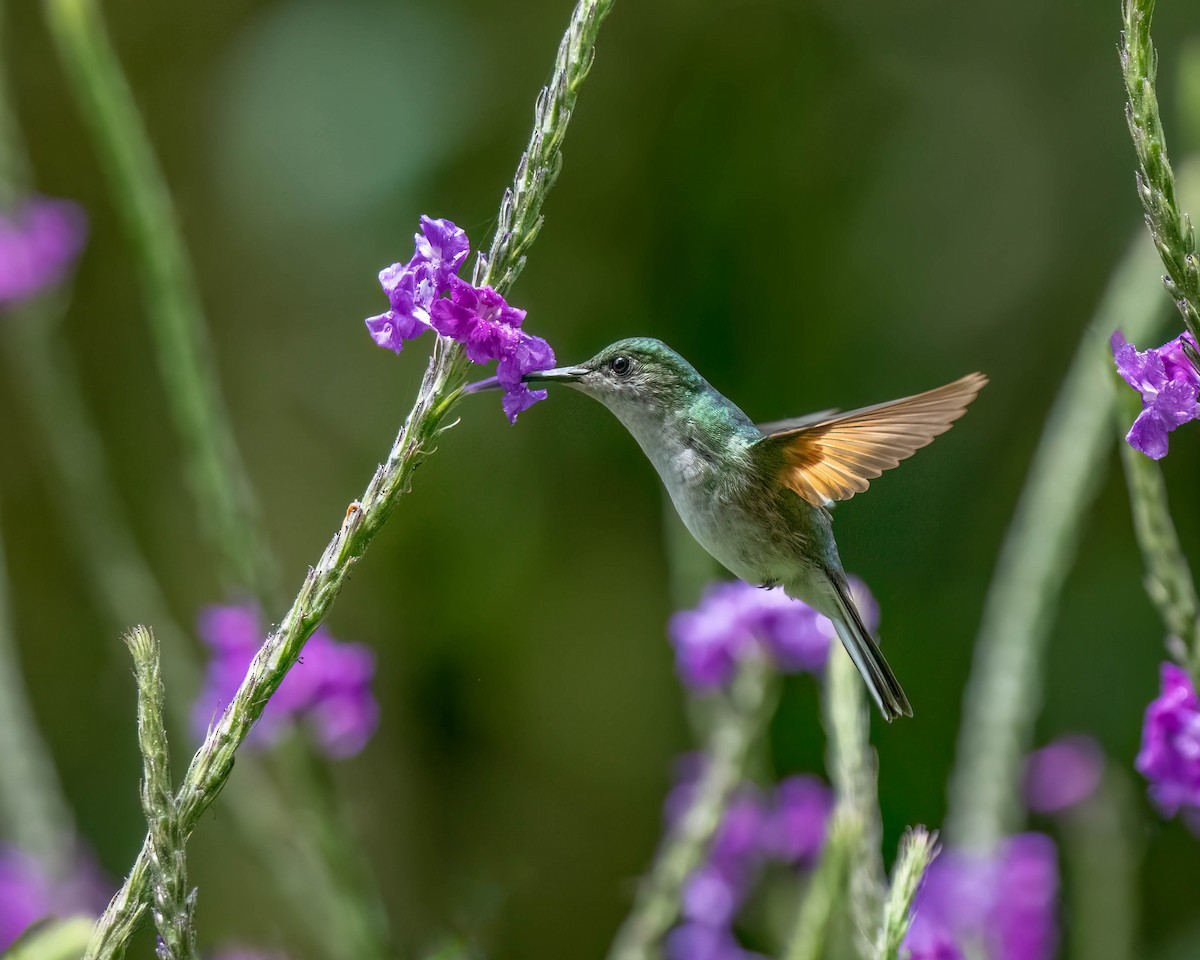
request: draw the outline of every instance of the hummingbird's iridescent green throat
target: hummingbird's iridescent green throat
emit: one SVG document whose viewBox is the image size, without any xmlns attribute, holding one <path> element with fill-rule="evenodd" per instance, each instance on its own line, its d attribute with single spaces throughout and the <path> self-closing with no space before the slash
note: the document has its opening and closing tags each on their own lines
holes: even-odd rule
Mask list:
<svg viewBox="0 0 1200 960">
<path fill-rule="evenodd" d="M 926 393 L 857 410 L 756 426 L 739 407 L 715 390 L 685 359 L 657 339 L 635 338 L 615 342 L 582 364 L 527 374 L 526 382 L 565 383 L 603 403 L 634 436 L 662 479 L 679 514 L 696 540 L 732 573 L 751 584 L 782 587 L 829 618 L 886 719 L 912 714 L 912 707 L 855 607 L 835 544 L 828 505 L 866 490 L 870 481 L 947 430 L 988 381 L 978 372 Z"/>
</svg>

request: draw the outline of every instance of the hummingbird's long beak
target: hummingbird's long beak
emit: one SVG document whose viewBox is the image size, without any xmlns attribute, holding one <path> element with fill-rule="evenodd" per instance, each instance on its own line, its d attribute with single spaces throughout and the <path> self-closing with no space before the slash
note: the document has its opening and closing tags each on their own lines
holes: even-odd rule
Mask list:
<svg viewBox="0 0 1200 960">
<path fill-rule="evenodd" d="M 527 383 L 542 382 L 550 382 L 571 383 L 576 382 L 592 371 L 585 367 L 562 367 L 528 373 L 522 377 L 522 381 Z M 499 389 L 502 385 L 495 375 L 470 384 L 465 387 L 463 393 L 470 394 L 493 389 Z"/>
<path fill-rule="evenodd" d="M 528 373 L 522 377 L 522 382 L 564 382 L 569 383 L 576 382 L 592 371 L 585 367 L 560 367 L 547 370 Z"/>
</svg>

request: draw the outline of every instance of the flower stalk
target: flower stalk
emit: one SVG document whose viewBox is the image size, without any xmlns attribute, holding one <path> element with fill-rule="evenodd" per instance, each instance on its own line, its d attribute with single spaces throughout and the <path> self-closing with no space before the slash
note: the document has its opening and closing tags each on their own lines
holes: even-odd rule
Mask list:
<svg viewBox="0 0 1200 960">
<path fill-rule="evenodd" d="M 845 807 L 839 807 L 830 818 L 829 832 L 821 858 L 806 890 L 793 932 L 784 955 L 785 960 L 818 960 L 827 954 L 826 947 L 834 917 L 838 915 L 846 894 L 851 863 L 858 855 L 864 840 L 863 825 L 857 814 Z"/>
<path fill-rule="evenodd" d="M 1168 648 L 1174 658 L 1190 671 L 1194 686 L 1200 678 L 1200 605 L 1190 567 L 1179 540 L 1170 511 L 1165 481 L 1158 463 L 1141 454 L 1128 444 L 1121 444 L 1121 455 L 1129 496 L 1135 534 L 1145 562 L 1144 586 L 1147 594 L 1159 613 L 1166 631 Z M 1137 407 L 1137 397 L 1122 390 L 1117 417 L 1119 427 Z"/>
<path fill-rule="evenodd" d="M 736 787 L 745 779 L 747 762 L 754 743 L 765 728 L 775 703 L 777 688 L 772 670 L 764 656 L 746 655 L 727 692 L 719 693 L 707 739 L 703 746 L 703 768 L 686 810 L 666 835 L 649 872 L 639 886 L 634 905 L 610 948 L 608 960 L 657 960 L 660 943 L 678 917 L 682 890 L 689 875 L 700 866 Z"/>
<path fill-rule="evenodd" d="M 869 741 L 869 713 L 861 679 L 849 655 L 839 644 L 831 647 L 824 690 L 824 718 L 828 741 L 828 771 L 836 791 L 838 805 L 857 825 L 857 846 L 851 853 L 849 863 L 850 912 L 865 955 L 868 951 L 878 925 L 885 886 L 881 849 L 882 828 L 877 796 L 877 762 Z"/>
<path fill-rule="evenodd" d="M 1116 401 L 1106 334 L 1120 325 L 1133 341 L 1149 338 L 1163 319 L 1156 293 L 1154 257 L 1140 240 L 1133 244 L 1116 270 L 1077 351 L 1048 416 L 989 586 L 964 699 L 963 717 L 951 781 L 945 833 L 951 845 L 985 853 L 1020 826 L 1023 815 L 1017 792 L 1021 763 L 1031 747 L 1034 721 L 1041 702 L 1043 655 L 1065 579 L 1075 559 L 1085 517 L 1103 481 L 1113 437 L 1112 420 Z M 1182 178 L 1186 186 L 1200 179 L 1200 170 L 1189 163 Z"/>
<path fill-rule="evenodd" d="M 1169 161 L 1156 92 L 1157 55 L 1151 40 L 1150 29 L 1156 0 L 1125 0 L 1123 7 L 1123 27 L 1120 54 L 1127 95 L 1126 116 L 1138 162 L 1137 185 L 1154 245 L 1167 272 L 1162 281 L 1176 303 L 1193 338 L 1200 342 L 1200 259 L 1197 255 L 1194 227 L 1189 216 L 1181 212 L 1177 197 L 1175 176 Z"/>
<path fill-rule="evenodd" d="M 266 602 L 276 595 L 274 567 L 253 493 L 222 398 L 205 319 L 172 200 L 134 99 L 110 41 L 95 0 L 44 0 L 45 16 L 133 243 L 170 412 L 186 456 L 186 473 L 207 536 L 218 557 L 227 589 L 249 589 Z"/>
<path fill-rule="evenodd" d="M 237 693 L 194 756 L 176 797 L 180 827 L 186 838 L 227 782 L 237 749 L 303 648 L 304 643 L 327 615 L 351 571 L 410 486 L 413 474 L 430 454 L 460 394 L 466 366 L 461 346 L 439 336 L 415 402 L 384 462 L 377 468 L 361 498 L 351 503 L 339 527 L 315 566 L 311 567 L 290 609 L 261 647 Z M 539 93 L 533 137 L 519 164 L 513 187 L 505 192 L 500 219 L 489 255 L 476 261 L 476 285 L 488 284 L 503 292 L 519 272 L 527 250 L 541 225 L 541 205 L 561 166 L 561 146 L 578 92 L 592 62 L 599 26 L 612 7 L 612 0 L 579 0 L 561 45 L 550 84 Z M 95 929 L 84 960 L 119 957 L 143 910 L 149 858 L 149 837 L 129 875 Z M 69 22 L 90 0 L 46 0 L 57 29 L 76 43 L 77 26 Z"/>
<path fill-rule="evenodd" d="M 143 809 L 149 828 L 153 915 L 160 939 L 158 953 L 160 960 L 197 960 L 194 925 L 195 892 L 188 894 L 185 850 L 186 838 L 181 830 L 170 777 L 168 742 L 163 717 L 164 689 L 161 677 L 159 645 L 151 630 L 139 625 L 124 636 L 124 640 L 132 657 L 138 693 L 138 744 L 143 757 L 144 774 L 141 793 Z"/>
<path fill-rule="evenodd" d="M 899 960 L 901 946 L 911 924 L 913 904 L 925 871 L 938 854 L 937 835 L 920 826 L 909 829 L 902 838 L 897 861 L 893 869 L 891 885 L 884 906 L 882 922 L 880 926 L 873 956 L 880 960 Z"/>
</svg>

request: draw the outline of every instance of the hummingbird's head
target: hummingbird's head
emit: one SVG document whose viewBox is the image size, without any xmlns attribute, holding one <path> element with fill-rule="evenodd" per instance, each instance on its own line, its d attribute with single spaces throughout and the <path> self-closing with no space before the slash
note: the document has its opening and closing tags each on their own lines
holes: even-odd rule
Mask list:
<svg viewBox="0 0 1200 960">
<path fill-rule="evenodd" d="M 565 383 L 601 402 L 623 421 L 651 417 L 658 411 L 678 409 L 708 384 L 685 359 L 661 341 L 651 338 L 629 338 L 615 342 L 581 364 L 530 373 L 523 378 L 526 382 Z"/>
</svg>

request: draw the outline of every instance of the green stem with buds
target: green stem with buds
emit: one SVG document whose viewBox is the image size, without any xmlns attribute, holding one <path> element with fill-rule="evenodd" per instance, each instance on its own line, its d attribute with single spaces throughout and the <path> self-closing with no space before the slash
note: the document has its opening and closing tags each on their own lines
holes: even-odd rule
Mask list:
<svg viewBox="0 0 1200 960">
<path fill-rule="evenodd" d="M 461 346 L 439 336 L 414 405 L 384 462 L 376 471 L 361 498 L 351 504 L 337 532 L 306 577 L 292 606 L 255 656 L 236 695 L 197 751 L 176 797 L 181 828 L 186 837 L 223 788 L 232 769 L 234 755 L 291 666 L 295 664 L 306 640 L 326 617 L 349 574 L 410 486 L 413 474 L 431 452 L 459 396 L 467 367 Z M 561 166 L 561 145 L 579 89 L 593 60 L 595 39 L 613 0 L 579 0 L 561 45 L 550 84 L 539 94 L 533 137 L 519 164 L 513 187 L 506 192 L 491 254 L 476 263 L 476 283 L 488 283 L 503 292 L 523 265 L 525 252 L 541 225 L 541 205 Z M 84 960 L 119 957 L 142 912 L 148 872 L 148 839 L 128 878 L 97 925 Z M 68 12 L 86 0 L 46 0 Z"/>
<path fill-rule="evenodd" d="M 1121 452 L 1136 537 L 1143 556 L 1146 569 L 1144 583 L 1147 594 L 1158 611 L 1167 635 L 1168 648 L 1175 659 L 1189 670 L 1194 684 L 1200 687 L 1200 607 L 1192 574 L 1175 529 L 1168 502 L 1166 486 L 1159 464 L 1126 443 L 1121 443 Z M 1116 404 L 1118 429 L 1123 433 L 1141 410 L 1138 395 L 1121 385 L 1121 403 Z"/>
<path fill-rule="evenodd" d="M 666 835 L 649 874 L 641 882 L 633 908 L 619 931 L 608 954 L 609 960 L 651 960 L 659 955 L 659 943 L 678 917 L 682 890 L 689 875 L 700 866 L 735 789 L 745 779 L 747 762 L 752 746 L 764 730 L 775 703 L 777 688 L 770 666 L 763 657 L 746 656 L 727 693 L 720 694 L 703 749 L 703 769 L 686 810 Z"/>
<path fill-rule="evenodd" d="M 1053 625 L 1058 599 L 1075 557 L 1085 517 L 1102 485 L 1113 440 L 1112 421 L 1115 398 L 1107 339 L 1112 330 L 1121 327 L 1132 342 L 1146 339 L 1160 324 L 1153 254 L 1139 241 L 1134 243 L 1116 270 L 1077 351 L 1048 416 L 996 566 L 986 599 L 967 688 L 946 821 L 946 836 L 951 844 L 986 852 L 1021 824 L 1022 814 L 1017 791 L 1020 765 L 1030 746 L 1034 721 L 1041 702 L 1043 651 Z M 1195 182 L 1200 171 L 1189 165 L 1184 182 Z"/>
<path fill-rule="evenodd" d="M 849 865 L 850 912 L 865 955 L 869 951 L 878 923 L 885 885 L 881 849 L 882 828 L 877 796 L 877 763 L 869 741 L 869 713 L 861 679 L 851 659 L 839 643 L 831 648 L 827 667 L 824 694 L 824 718 L 828 741 L 828 770 L 837 795 L 838 808 L 846 812 L 858 825 L 858 846 L 852 853 Z"/>
<path fill-rule="evenodd" d="M 1123 7 L 1123 27 L 1120 54 L 1127 95 L 1126 115 L 1138 162 L 1137 185 L 1154 245 L 1167 272 L 1163 282 L 1174 299 L 1193 338 L 1200 342 L 1200 259 L 1197 255 L 1194 229 L 1189 216 L 1181 211 L 1177 200 L 1175 177 L 1168 157 L 1155 86 L 1158 59 L 1149 35 L 1155 0 L 1125 0 Z"/>
<path fill-rule="evenodd" d="M 873 956 L 879 960 L 898 960 L 901 946 L 911 924 L 913 903 L 923 875 L 938 853 L 936 833 L 930 833 L 924 826 L 909 828 L 902 839 L 896 864 L 893 869 L 891 885 L 886 901 Z"/>
<path fill-rule="evenodd" d="M 152 632 L 143 626 L 137 626 L 123 638 L 133 659 L 138 692 L 138 742 L 143 757 L 144 775 L 141 793 L 143 808 L 149 828 L 153 915 L 161 943 L 159 960 L 197 960 L 193 919 L 196 895 L 187 892 L 185 836 L 181 830 L 171 782 L 168 743 L 163 718 L 164 691 L 160 669 L 160 648 Z"/>
<path fill-rule="evenodd" d="M 206 533 L 219 558 L 228 589 L 247 589 L 267 602 L 276 594 L 274 568 L 251 488 L 222 398 L 203 311 L 171 197 L 135 102 L 110 41 L 95 0 L 44 0 L 46 19 L 95 144 L 133 243 L 170 412 L 185 450 L 188 478 Z"/>
<path fill-rule="evenodd" d="M 794 930 L 784 954 L 784 960 L 817 960 L 826 955 L 826 945 L 833 919 L 845 905 L 851 862 L 860 855 L 864 840 L 863 824 L 855 813 L 844 807 L 838 807 L 831 817 L 826 841 L 818 864 L 806 889 Z"/>
</svg>

